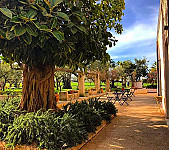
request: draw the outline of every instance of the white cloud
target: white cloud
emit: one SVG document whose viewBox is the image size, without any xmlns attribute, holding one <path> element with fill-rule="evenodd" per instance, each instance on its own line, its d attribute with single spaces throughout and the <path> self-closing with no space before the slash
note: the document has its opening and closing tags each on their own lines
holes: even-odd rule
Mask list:
<svg viewBox="0 0 169 150">
<path fill-rule="evenodd" d="M 158 12 L 158 10 L 159 10 L 158 6 L 148 6 L 144 9 L 149 10 L 150 13 L 143 17 L 143 16 L 139 18 L 139 16 L 143 13 L 138 11 L 138 10 L 134 13 L 137 18 L 132 26 L 126 29 L 125 27 L 122 35 L 115 35 L 115 36 L 118 41 L 116 44 L 116 46 L 111 48 L 108 48 L 108 52 L 110 53 L 115 52 L 122 52 L 129 48 L 133 48 L 135 46 L 140 46 L 140 47 L 144 46 L 148 46 L 153 43 L 152 42 L 152 41 L 156 41 L 157 33 Z M 136 9 L 134 6 L 132 7 L 135 9 Z M 145 19 L 142 19 L 143 18 Z"/>
<path fill-rule="evenodd" d="M 122 48 L 122 49 L 126 48 L 133 47 L 133 44 L 138 43 L 142 44 L 141 45 L 145 44 L 144 45 L 149 43 L 148 41 L 152 39 L 155 39 L 157 35 L 156 30 L 156 24 L 153 26 L 145 24 L 144 24 L 139 23 L 135 25 L 129 29 L 126 29 L 123 33 L 122 35 L 117 35 L 116 38 L 118 41 L 115 47 L 111 48 L 108 48 L 108 52 L 116 50 Z M 148 43 L 145 42 L 147 41 Z"/>
</svg>

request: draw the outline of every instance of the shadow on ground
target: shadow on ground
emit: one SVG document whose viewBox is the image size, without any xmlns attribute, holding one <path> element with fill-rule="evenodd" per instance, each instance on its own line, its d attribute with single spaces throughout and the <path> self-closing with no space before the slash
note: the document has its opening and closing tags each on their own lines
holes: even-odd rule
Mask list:
<svg viewBox="0 0 169 150">
<path fill-rule="evenodd" d="M 151 94 L 147 95 L 138 95 L 132 100 L 134 101 L 129 102 L 129 106 L 123 105 L 125 106 L 121 106 L 117 105 L 119 112 L 116 118 L 113 119 L 111 123 L 106 126 L 95 138 L 82 148 L 82 150 L 110 150 L 115 149 L 120 150 L 118 149 L 137 150 L 169 150 L 169 131 L 164 118 L 164 115 L 160 113 L 160 112 L 154 99 L 153 98 L 154 94 Z"/>
</svg>

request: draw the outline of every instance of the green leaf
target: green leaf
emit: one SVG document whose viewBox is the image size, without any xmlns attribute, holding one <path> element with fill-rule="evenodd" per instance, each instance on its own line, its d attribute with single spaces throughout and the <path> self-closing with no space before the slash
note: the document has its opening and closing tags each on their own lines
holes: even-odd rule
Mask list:
<svg viewBox="0 0 169 150">
<path fill-rule="evenodd" d="M 32 9 L 30 10 L 29 11 L 26 15 L 26 17 L 30 18 L 28 19 L 32 19 L 37 15 L 37 11 L 36 11 Z"/>
<path fill-rule="evenodd" d="M 0 35 L 4 37 L 5 39 L 6 36 L 5 31 L 1 29 L 0 30 Z"/>
<path fill-rule="evenodd" d="M 76 27 L 72 27 L 71 30 L 71 31 L 74 35 L 77 31 L 77 28 Z"/>
<path fill-rule="evenodd" d="M 5 8 L 0 8 L 0 11 L 6 16 L 10 18 L 12 18 L 12 13 L 9 9 Z"/>
<path fill-rule="evenodd" d="M 40 28 L 41 31 L 51 32 L 51 29 L 47 29 L 49 28 L 45 25 L 41 25 Z"/>
<path fill-rule="evenodd" d="M 86 28 L 82 26 L 78 26 L 76 25 L 77 28 L 83 32 L 85 32 L 87 35 L 87 31 Z"/>
<path fill-rule="evenodd" d="M 53 10 L 58 4 L 59 4 L 64 1 L 62 0 L 51 0 L 51 6 Z"/>
<path fill-rule="evenodd" d="M 16 25 L 15 25 L 11 27 L 10 31 L 13 31 Z"/>
<path fill-rule="evenodd" d="M 44 0 L 46 4 L 47 4 L 49 8 L 53 10 L 56 6 L 62 2 L 64 1 L 62 0 Z"/>
<path fill-rule="evenodd" d="M 40 25 L 41 26 L 39 22 L 33 22 L 33 23 L 36 27 L 36 28 L 40 29 Z"/>
<path fill-rule="evenodd" d="M 23 26 L 18 26 L 20 25 L 16 26 L 15 25 L 14 31 L 16 36 L 20 36 L 24 34 L 26 31 L 25 27 Z"/>
<path fill-rule="evenodd" d="M 27 33 L 28 33 L 33 36 L 36 36 L 36 28 L 32 26 L 27 24 L 26 27 L 26 29 Z"/>
<path fill-rule="evenodd" d="M 66 20 L 67 21 L 69 21 L 69 16 L 66 14 L 62 12 L 57 12 L 57 15 L 62 18 Z"/>
<path fill-rule="evenodd" d="M 22 23 L 18 20 L 20 19 L 16 16 L 12 17 L 13 18 L 9 21 L 11 22 L 18 23 Z"/>
<path fill-rule="evenodd" d="M 51 29 L 56 28 L 57 24 L 58 23 L 57 18 L 53 18 L 52 22 Z"/>
<path fill-rule="evenodd" d="M 68 24 L 68 27 L 71 28 L 75 25 L 75 24 L 71 22 L 71 23 Z"/>
<path fill-rule="evenodd" d="M 6 34 L 6 38 L 9 40 L 13 39 L 15 36 L 15 34 L 13 32 L 9 31 L 7 31 Z"/>
<path fill-rule="evenodd" d="M 27 5 L 28 3 L 21 0 L 18 1 L 21 3 Z"/>
<path fill-rule="evenodd" d="M 47 10 L 43 7 L 37 4 L 37 5 L 41 10 L 43 15 L 46 16 L 48 14 Z"/>
<path fill-rule="evenodd" d="M 64 36 L 62 32 L 56 30 L 52 32 L 53 36 L 58 40 L 59 40 L 60 44 L 64 39 Z"/>
<path fill-rule="evenodd" d="M 26 33 L 22 36 L 22 37 L 25 42 L 30 45 L 32 41 L 32 36 L 30 34 Z"/>
</svg>

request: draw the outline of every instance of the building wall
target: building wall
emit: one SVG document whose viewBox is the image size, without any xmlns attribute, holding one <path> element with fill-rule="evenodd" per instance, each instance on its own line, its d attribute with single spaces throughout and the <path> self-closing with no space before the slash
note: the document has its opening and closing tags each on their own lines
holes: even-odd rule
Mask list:
<svg viewBox="0 0 169 150">
<path fill-rule="evenodd" d="M 163 97 L 162 102 L 163 107 L 166 119 L 169 119 L 169 63 L 168 40 L 168 31 L 165 26 L 168 26 L 168 0 L 161 0 L 160 3 L 159 16 L 158 25 L 157 42 L 157 53 L 158 71 L 158 95 L 160 95 Z"/>
</svg>

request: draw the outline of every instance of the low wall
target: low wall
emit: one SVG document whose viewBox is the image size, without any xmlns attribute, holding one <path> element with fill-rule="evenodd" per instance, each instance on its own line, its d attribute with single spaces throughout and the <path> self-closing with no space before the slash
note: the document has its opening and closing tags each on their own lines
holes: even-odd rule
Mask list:
<svg viewBox="0 0 169 150">
<path fill-rule="evenodd" d="M 142 82 L 134 82 L 134 87 L 137 87 L 138 89 L 142 89 Z"/>
<path fill-rule="evenodd" d="M 74 99 L 78 99 L 79 97 L 79 90 L 71 90 L 72 92 L 73 93 L 69 94 L 69 91 L 60 92 L 59 96 L 61 101 L 69 101 Z"/>
<path fill-rule="evenodd" d="M 157 89 L 147 89 L 147 92 L 150 93 L 157 93 Z"/>
<path fill-rule="evenodd" d="M 133 94 L 147 94 L 147 89 L 139 89 L 135 90 L 135 93 Z"/>
</svg>

